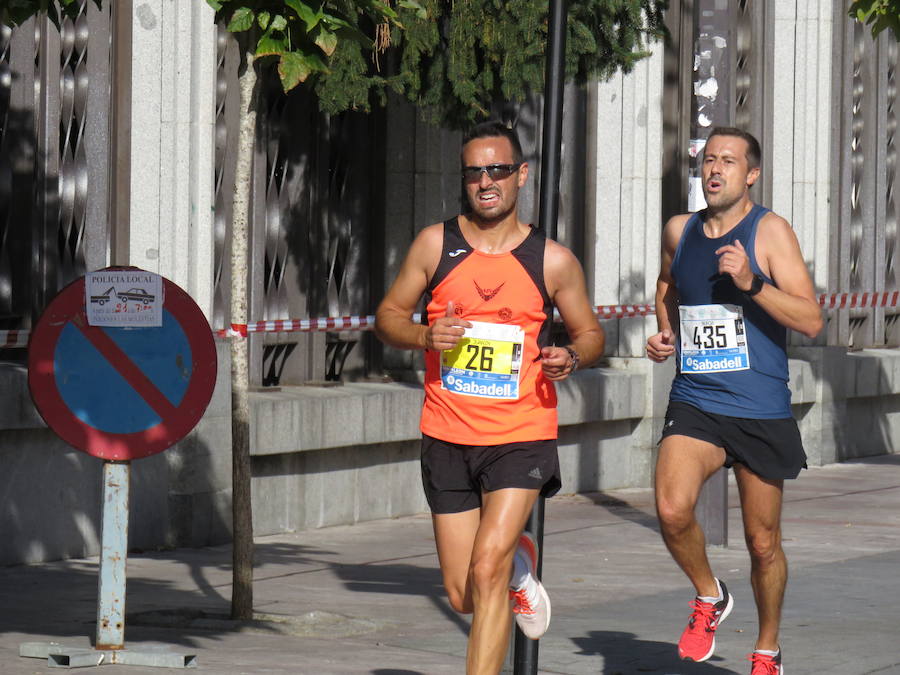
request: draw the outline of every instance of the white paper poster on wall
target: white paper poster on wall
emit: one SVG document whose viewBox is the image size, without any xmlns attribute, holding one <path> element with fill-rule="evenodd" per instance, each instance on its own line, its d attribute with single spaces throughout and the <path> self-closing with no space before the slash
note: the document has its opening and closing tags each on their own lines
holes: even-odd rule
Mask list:
<svg viewBox="0 0 900 675">
<path fill-rule="evenodd" d="M 702 188 L 702 177 L 697 176 L 688 178 L 688 212 L 695 212 L 704 209 L 707 205 Z"/>
<path fill-rule="evenodd" d="M 85 301 L 88 324 L 96 326 L 162 327 L 162 310 L 164 302 L 162 279 L 160 275 L 143 270 L 104 270 L 88 273 L 85 278 Z"/>
<path fill-rule="evenodd" d="M 689 154 L 691 165 L 688 180 L 688 212 L 695 212 L 706 208 L 707 204 L 704 197 L 702 187 L 702 176 L 699 167 L 702 163 L 696 158 L 701 157 L 707 140 L 706 138 L 700 138 L 689 140 Z"/>
</svg>

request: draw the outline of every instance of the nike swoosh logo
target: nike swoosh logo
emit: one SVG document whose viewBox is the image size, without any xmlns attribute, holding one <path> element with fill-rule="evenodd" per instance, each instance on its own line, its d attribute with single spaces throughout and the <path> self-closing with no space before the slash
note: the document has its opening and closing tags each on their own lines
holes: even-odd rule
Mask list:
<svg viewBox="0 0 900 675">
<path fill-rule="evenodd" d="M 466 249 L 456 249 L 458 250 L 452 252 L 448 252 L 448 256 L 454 258 L 464 253 L 466 253 Z"/>
</svg>

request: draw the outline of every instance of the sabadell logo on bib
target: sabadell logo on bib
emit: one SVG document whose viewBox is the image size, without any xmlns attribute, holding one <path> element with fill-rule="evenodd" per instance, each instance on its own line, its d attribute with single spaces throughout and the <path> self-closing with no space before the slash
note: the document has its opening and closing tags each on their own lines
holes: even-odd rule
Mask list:
<svg viewBox="0 0 900 675">
<path fill-rule="evenodd" d="M 717 370 L 742 368 L 744 365 L 742 359 L 737 357 L 731 358 L 725 358 L 713 360 L 697 360 L 688 356 L 685 360 L 686 366 L 692 370 L 704 371 L 705 370 Z"/>
<path fill-rule="evenodd" d="M 501 385 L 496 383 L 484 385 L 458 378 L 452 375 L 448 375 L 445 380 L 446 384 L 450 386 L 453 391 L 460 393 L 495 397 L 500 396 L 504 396 L 508 397 L 513 395 L 513 384 L 509 382 Z"/>
</svg>

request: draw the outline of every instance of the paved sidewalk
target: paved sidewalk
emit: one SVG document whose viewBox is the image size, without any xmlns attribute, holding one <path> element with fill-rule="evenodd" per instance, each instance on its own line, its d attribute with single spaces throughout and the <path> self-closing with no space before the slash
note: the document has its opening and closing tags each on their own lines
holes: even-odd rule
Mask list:
<svg viewBox="0 0 900 675">
<path fill-rule="evenodd" d="M 257 539 L 255 605 L 260 620 L 244 627 L 226 619 L 230 594 L 230 548 L 182 549 L 129 557 L 126 644 L 133 650 L 159 643 L 197 657 L 198 672 L 218 674 L 369 673 L 373 675 L 464 674 L 466 621 L 451 610 L 443 596 L 428 516 L 418 516 Z M 540 645 L 540 672 L 577 675 L 657 673 L 661 675 L 750 673 L 745 656 L 753 647 L 756 619 L 735 491 L 731 486 L 730 547 L 710 550 L 715 569 L 736 596 L 735 609 L 719 631 L 717 655 L 702 665 L 677 660 L 675 643 L 687 618 L 692 590 L 665 550 L 657 531 L 650 490 L 622 490 L 586 496 L 557 497 L 547 502 L 545 581 L 553 601 L 553 624 Z M 900 673 L 900 454 L 876 459 L 811 469 L 786 488 L 784 533 L 791 574 L 783 620 L 782 645 L 788 675 L 851 675 Z M 18 657 L 19 644 L 40 640 L 87 646 L 94 632 L 97 598 L 97 563 L 94 559 L 0 569 L 0 675 L 59 673 L 44 661 Z M 74 671 L 141 675 L 175 671 L 137 666 L 101 666 Z"/>
</svg>

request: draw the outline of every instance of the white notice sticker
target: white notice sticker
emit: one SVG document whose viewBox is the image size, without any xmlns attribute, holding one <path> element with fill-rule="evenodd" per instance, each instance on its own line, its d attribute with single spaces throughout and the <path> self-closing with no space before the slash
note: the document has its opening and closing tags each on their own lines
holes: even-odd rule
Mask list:
<svg viewBox="0 0 900 675">
<path fill-rule="evenodd" d="M 104 270 L 88 273 L 85 278 L 85 300 L 88 325 L 103 326 L 157 327 L 162 326 L 162 310 L 164 302 L 162 277 L 155 273 L 136 269 L 126 270 Z"/>
</svg>

